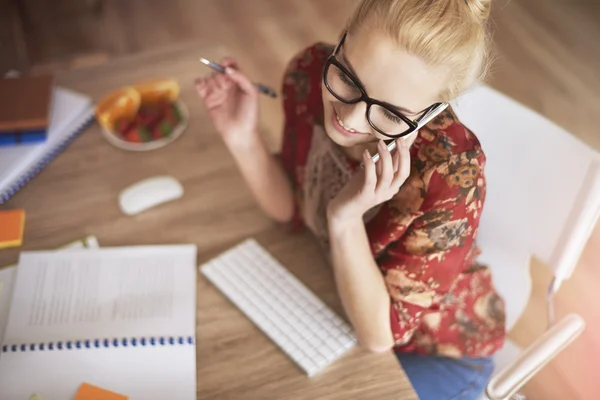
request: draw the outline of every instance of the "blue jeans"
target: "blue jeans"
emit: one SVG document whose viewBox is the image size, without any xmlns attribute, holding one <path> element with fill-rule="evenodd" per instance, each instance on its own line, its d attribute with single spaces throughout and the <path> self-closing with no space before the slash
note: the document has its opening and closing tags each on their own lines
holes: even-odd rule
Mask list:
<svg viewBox="0 0 600 400">
<path fill-rule="evenodd" d="M 421 355 L 413 353 L 404 353 L 396 352 L 397 357 L 417 394 L 421 400 L 452 400 L 456 399 L 467 400 L 476 400 L 483 394 L 486 386 L 491 377 L 493 370 L 493 358 L 464 358 L 456 359 Z"/>
</svg>

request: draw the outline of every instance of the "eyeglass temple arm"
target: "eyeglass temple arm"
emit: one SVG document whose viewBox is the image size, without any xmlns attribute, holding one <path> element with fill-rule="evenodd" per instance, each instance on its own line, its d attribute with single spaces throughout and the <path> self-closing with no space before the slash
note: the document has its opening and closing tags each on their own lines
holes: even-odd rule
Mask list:
<svg viewBox="0 0 600 400">
<path fill-rule="evenodd" d="M 418 120 L 418 125 L 414 132 L 416 132 L 428 123 L 437 116 L 444 110 L 448 107 L 449 103 L 441 103 L 440 106 L 433 109 L 426 113 L 422 118 Z M 388 151 L 393 151 L 396 147 L 396 140 L 392 140 L 387 146 Z M 372 157 L 372 161 L 375 163 L 380 160 L 380 156 L 378 152 Z"/>
</svg>

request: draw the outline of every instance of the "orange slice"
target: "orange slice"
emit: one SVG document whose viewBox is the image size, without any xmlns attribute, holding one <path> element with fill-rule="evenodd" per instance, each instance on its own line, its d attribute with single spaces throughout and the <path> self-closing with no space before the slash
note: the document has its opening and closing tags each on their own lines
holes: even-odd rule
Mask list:
<svg viewBox="0 0 600 400">
<path fill-rule="evenodd" d="M 142 82 L 131 87 L 140 94 L 142 104 L 146 105 L 150 105 L 162 102 L 166 102 L 170 103 L 175 101 L 178 97 L 180 92 L 180 87 L 176 80 L 167 78 L 159 78 L 143 82 Z"/>
<path fill-rule="evenodd" d="M 141 97 L 139 92 L 130 87 L 126 87 L 110 93 L 101 100 L 96 107 L 96 117 L 98 121 L 105 129 L 112 130 L 117 120 L 124 119 L 133 119 L 139 109 L 141 102 Z"/>
</svg>

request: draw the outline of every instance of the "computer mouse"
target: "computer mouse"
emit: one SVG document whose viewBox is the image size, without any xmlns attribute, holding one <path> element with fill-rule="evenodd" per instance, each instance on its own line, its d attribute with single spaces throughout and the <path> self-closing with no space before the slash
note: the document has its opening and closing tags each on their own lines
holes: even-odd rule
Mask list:
<svg viewBox="0 0 600 400">
<path fill-rule="evenodd" d="M 135 215 L 166 202 L 175 200 L 183 196 L 184 191 L 181 183 L 171 176 L 163 175 L 148 178 L 133 184 L 126 188 L 120 193 L 119 200 L 120 209 L 127 215 Z"/>
</svg>

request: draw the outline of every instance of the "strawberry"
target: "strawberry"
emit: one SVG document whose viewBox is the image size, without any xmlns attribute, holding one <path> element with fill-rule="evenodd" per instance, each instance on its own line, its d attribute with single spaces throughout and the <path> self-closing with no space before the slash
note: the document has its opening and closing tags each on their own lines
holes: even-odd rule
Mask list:
<svg viewBox="0 0 600 400">
<path fill-rule="evenodd" d="M 134 122 L 137 125 L 143 125 L 144 123 L 144 117 L 139 112 L 135 115 Z"/>
<path fill-rule="evenodd" d="M 124 139 L 129 142 L 136 143 L 140 143 L 141 141 L 138 128 L 130 128 L 124 135 Z"/>
<path fill-rule="evenodd" d="M 161 109 L 156 107 L 149 107 L 146 111 L 144 117 L 144 124 L 150 129 L 151 129 L 159 122 L 165 112 Z"/>
<path fill-rule="evenodd" d="M 133 143 L 137 143 L 146 142 L 151 140 L 151 136 L 149 130 L 143 126 L 141 127 L 134 127 L 127 131 L 124 137 L 125 140 Z"/>
<path fill-rule="evenodd" d="M 117 132 L 122 136 L 129 130 L 132 125 L 132 122 L 124 119 L 120 119 L 116 124 L 115 127 Z"/>
<path fill-rule="evenodd" d="M 160 126 L 155 126 L 152 130 L 152 137 L 154 140 L 158 140 L 162 138 L 163 136 L 161 129 L 160 131 Z"/>
<path fill-rule="evenodd" d="M 164 121 L 168 122 L 171 126 L 177 125 L 178 121 L 177 117 L 172 108 L 168 108 L 165 113 L 164 120 Z"/>
</svg>

